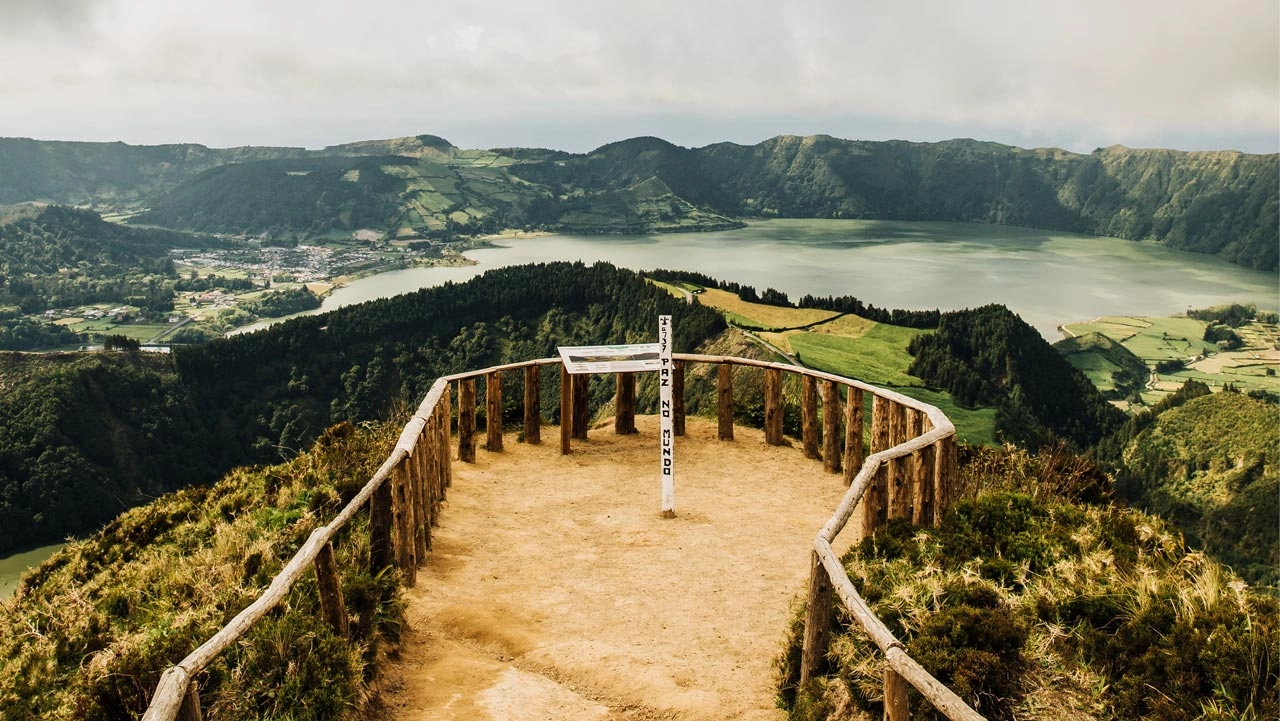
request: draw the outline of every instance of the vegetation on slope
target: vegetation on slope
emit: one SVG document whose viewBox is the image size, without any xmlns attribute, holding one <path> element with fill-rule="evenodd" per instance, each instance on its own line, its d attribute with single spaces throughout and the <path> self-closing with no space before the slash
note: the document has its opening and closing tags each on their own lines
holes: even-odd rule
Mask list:
<svg viewBox="0 0 1280 721">
<path fill-rule="evenodd" d="M 341 421 L 381 419 L 400 403 L 416 403 L 438 375 L 556 354 L 555 346 L 652 341 L 658 314 L 675 316 L 675 349 L 686 353 L 725 327 L 715 311 L 678 300 L 632 273 L 607 265 L 555 264 L 497 269 L 461 285 L 452 284 L 285 322 L 257 332 L 176 349 L 172 356 L 116 354 L 52 358 L 0 356 L 10 369 L 0 401 L 0 549 L 60 541 L 66 535 L 89 531 L 115 514 L 161 492 L 212 480 L 235 465 L 278 461 L 309 445 L 324 428 Z M 547 417 L 554 417 L 559 379 L 553 376 L 543 394 Z M 596 403 L 603 402 L 613 386 L 595 385 Z M 517 394 L 507 394 L 506 405 L 514 420 L 518 405 Z"/>
<path fill-rule="evenodd" d="M 368 480 L 394 442 L 396 429 L 388 425 L 359 429 L 336 425 L 308 452 L 283 465 L 235 470 L 214 486 L 187 489 L 126 512 L 90 538 L 71 543 L 26 576 L 15 597 L 0 603 L 0 720 L 59 719 L 122 721 L 137 719 L 147 705 L 163 670 L 203 643 L 260 594 L 316 527 L 328 523 Z M 357 718 L 361 703 L 367 698 L 378 654 L 398 641 L 402 615 L 395 569 L 369 569 L 367 514 L 359 514 L 334 543 L 343 597 L 350 620 L 350 638 L 337 637 L 321 619 L 314 575 L 303 575 L 278 611 L 268 615 L 197 677 L 205 714 L 218 719 L 288 718 L 297 720 Z"/>
<path fill-rule="evenodd" d="M 998 437 L 1033 449 L 1060 438 L 1086 449 L 1123 423 L 1123 413 L 1106 402 L 1089 380 L 1050 346 L 1038 332 L 1002 305 L 987 306 L 943 314 L 936 332 L 916 337 L 907 349 L 916 357 L 908 372 L 944 389 L 963 405 L 978 404 L 997 407 L 996 428 Z"/>
<path fill-rule="evenodd" d="M 1204 393 L 1160 412 L 1124 442 L 1118 473 L 1120 488 L 1133 504 L 1144 507 L 1177 525 L 1192 544 L 1232 567 L 1252 583 L 1280 587 L 1280 528 L 1275 520 L 1280 516 L 1280 450 L 1276 443 L 1276 431 L 1280 426 L 1280 406 L 1233 392 L 1208 393 Z"/>
<path fill-rule="evenodd" d="M 63 204 L 102 204 L 117 208 L 132 207 L 207 169 L 225 164 L 304 155 L 308 152 L 301 148 L 248 147 L 224 149 L 213 149 L 194 144 L 136 146 L 120 143 L 48 141 L 23 138 L 0 138 L 0 205 L 33 201 Z"/>
<path fill-rule="evenodd" d="M 134 305 L 148 311 L 164 312 L 173 309 L 173 287 L 163 281 L 175 277 L 169 249 L 213 247 L 224 244 L 215 238 L 164 230 L 129 228 L 104 221 L 94 212 L 56 206 L 14 208 L 0 214 L 0 306 L 15 305 L 24 313 L 38 313 L 46 309 L 109 302 Z"/>
<path fill-rule="evenodd" d="M 336 229 L 389 228 L 399 211 L 398 194 L 403 185 L 397 178 L 382 171 L 382 165 L 412 163 L 404 158 L 321 158 L 276 160 L 216 167 L 185 182 L 152 204 L 151 210 L 134 217 L 131 222 L 207 232 L 283 236 L 299 232 L 319 236 Z"/>
<path fill-rule="evenodd" d="M 0 509 L 0 553 L 13 548 L 60 541 L 68 535 L 92 530 L 127 509 L 162 493 L 196 483 L 210 483 L 223 468 L 214 469 L 206 423 L 175 373 L 169 356 L 136 352 L 50 355 L 0 354 Z"/>
<path fill-rule="evenodd" d="M 1075 367 L 1085 374 L 1105 398 L 1112 400 L 1129 398 L 1138 394 L 1145 384 L 1149 374 L 1147 364 L 1122 344 L 1100 333 L 1092 332 L 1081 335 L 1069 337 L 1053 345 Z"/>
<path fill-rule="evenodd" d="M 1188 549 L 1177 532 L 1159 518 L 1109 504 L 1089 505 L 1080 500 L 1098 499 L 1096 473 L 1059 451 L 1032 457 L 1018 450 L 985 448 L 964 467 L 978 493 L 955 505 L 938 528 L 920 528 L 896 519 L 854 547 L 841 559 L 855 586 L 915 659 L 987 718 L 1196 719 L 1262 719 L 1280 714 L 1275 652 L 1280 639 L 1280 602 L 1254 591 L 1214 561 Z M 794 719 L 826 719 L 839 707 L 848 719 L 852 710 L 881 714 L 884 657 L 848 618 L 836 620 L 829 675 L 802 689 L 795 688 L 803 623 L 798 617 L 780 667 L 782 697 Z M 913 718 L 940 717 L 912 691 Z"/>
<path fill-rule="evenodd" d="M 441 226 L 452 221 L 472 232 L 488 226 L 619 232 L 725 227 L 728 218 L 761 217 L 863 218 L 968 221 L 1025 226 L 1154 240 L 1170 247 L 1215 254 L 1243 266 L 1267 270 L 1280 268 L 1280 202 L 1273 183 L 1280 171 L 1280 155 L 1107 148 L 1085 155 L 1054 149 L 1028 149 L 963 139 L 932 143 L 852 141 L 820 136 L 779 136 L 751 146 L 722 143 L 692 150 L 653 137 L 623 140 L 581 155 L 534 149 L 463 151 L 434 136 L 355 143 L 313 152 L 269 148 L 213 151 L 195 146 L 140 147 L 0 140 L 0 203 L 51 198 L 63 202 L 133 200 L 174 190 L 150 217 L 180 227 L 250 227 L 228 201 L 257 206 L 250 198 L 236 198 L 233 177 L 252 180 L 266 196 L 289 198 L 295 189 L 308 188 L 323 205 L 363 219 L 386 219 L 386 200 L 398 205 L 398 228 L 451 232 Z M 256 161 L 296 157 L 312 164 L 335 156 L 350 169 L 362 154 L 381 168 L 405 173 L 403 192 L 393 199 L 326 182 L 287 181 L 254 168 Z M 334 216 L 315 213 L 306 217 L 282 214 L 272 226 L 311 233 Z M 246 163 L 232 175 L 212 174 L 174 191 L 178 182 L 227 161 Z M 657 195 L 633 190 L 648 185 L 667 189 Z"/>
</svg>

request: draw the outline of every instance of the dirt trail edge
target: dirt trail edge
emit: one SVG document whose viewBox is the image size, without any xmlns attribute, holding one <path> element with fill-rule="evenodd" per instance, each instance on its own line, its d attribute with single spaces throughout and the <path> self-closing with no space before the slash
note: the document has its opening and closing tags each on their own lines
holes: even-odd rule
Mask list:
<svg viewBox="0 0 1280 721">
<path fill-rule="evenodd" d="M 509 439 L 504 454 L 490 454 L 480 448 L 475 465 L 455 463 L 453 488 L 416 587 L 407 591 L 408 624 L 400 657 L 385 669 L 383 699 L 387 715 L 397 721 L 454 720 L 528 721 L 549 719 L 728 719 L 776 721 L 786 716 L 775 707 L 774 668 L 786 627 L 805 590 L 812 539 L 845 492 L 840 475 L 824 474 L 820 462 L 804 460 L 796 448 L 766 446 L 761 432 L 738 427 L 735 442 L 717 442 L 715 422 L 689 418 L 687 436 L 677 439 L 676 519 L 660 518 L 656 417 L 637 417 L 638 435 L 616 437 L 611 426 L 592 430 L 590 441 L 575 441 L 573 455 L 561 456 L 555 443 L 532 446 Z"/>
</svg>

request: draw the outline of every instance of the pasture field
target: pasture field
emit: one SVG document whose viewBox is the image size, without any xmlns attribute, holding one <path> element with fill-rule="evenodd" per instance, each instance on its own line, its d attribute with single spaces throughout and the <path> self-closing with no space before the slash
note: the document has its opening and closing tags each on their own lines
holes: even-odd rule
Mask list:
<svg viewBox="0 0 1280 721">
<path fill-rule="evenodd" d="M 1078 336 L 1092 330 L 1119 342 L 1145 362 L 1152 374 L 1151 382 L 1141 393 L 1144 402 L 1150 405 L 1179 388 L 1189 379 L 1201 380 L 1215 390 L 1230 384 L 1244 392 L 1259 390 L 1280 394 L 1280 351 L 1276 348 L 1280 335 L 1276 325 L 1251 322 L 1235 330 L 1244 342 L 1244 347 L 1234 350 L 1221 350 L 1217 345 L 1202 340 L 1207 322 L 1185 317 L 1140 317 L 1119 316 L 1098 318 L 1088 322 L 1068 324 L 1063 329 Z M 1078 354 L 1072 359 L 1101 390 L 1107 390 L 1101 371 L 1095 372 L 1087 365 L 1092 361 Z M 1155 364 L 1164 360 L 1187 361 L 1187 368 L 1175 372 L 1155 373 Z"/>
<path fill-rule="evenodd" d="M 860 380 L 896 391 L 939 408 L 953 421 L 960 437 L 971 443 L 994 443 L 994 408 L 966 409 L 956 404 L 949 394 L 924 387 L 922 380 L 906 373 L 912 359 L 906 348 L 911 339 L 927 331 L 879 323 L 857 316 L 816 309 L 785 308 L 741 301 L 733 292 L 709 288 L 697 296 L 701 303 L 720 309 L 731 323 L 771 327 L 793 327 L 828 320 L 803 331 L 767 332 L 759 334 L 763 339 L 796 356 L 804 366 Z M 864 423 L 870 424 L 870 403 L 868 399 Z M 691 290 L 698 288 L 693 284 L 683 284 Z"/>
<path fill-rule="evenodd" d="M 1187 359 L 1216 350 L 1216 346 L 1202 340 L 1206 324 L 1195 319 L 1174 317 L 1103 317 L 1089 322 L 1068 324 L 1063 329 L 1078 336 L 1088 332 L 1096 332 L 1118 341 L 1149 365 L 1162 360 L 1180 360 Z"/>
<path fill-rule="evenodd" d="M 905 373 L 913 358 L 906 351 L 907 342 L 922 331 L 881 324 L 855 338 L 815 332 L 795 332 L 786 334 L 791 347 L 804 365 L 875 384 L 898 387 L 923 385 L 922 380 Z"/>
<path fill-rule="evenodd" d="M 834 311 L 781 307 L 749 302 L 739 299 L 735 293 L 719 289 L 708 288 L 698 297 L 700 303 L 732 314 L 747 324 L 768 328 L 784 328 L 800 326 L 834 317 L 840 315 Z"/>
</svg>

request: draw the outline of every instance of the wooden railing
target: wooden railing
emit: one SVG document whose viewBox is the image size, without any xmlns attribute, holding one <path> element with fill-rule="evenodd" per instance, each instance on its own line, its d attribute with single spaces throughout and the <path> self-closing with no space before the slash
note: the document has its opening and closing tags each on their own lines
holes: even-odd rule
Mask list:
<svg viewBox="0 0 1280 721">
<path fill-rule="evenodd" d="M 783 445 L 783 373 L 797 373 L 801 384 L 801 446 L 805 457 L 821 459 L 827 472 L 842 473 L 849 490 L 814 540 L 800 673 L 801 686 L 825 671 L 836 596 L 886 658 L 884 689 L 886 719 L 908 719 L 907 684 L 950 719 L 971 721 L 983 718 L 915 662 L 857 592 L 830 545 L 862 504 L 862 533 L 868 535 L 889 518 L 906 517 L 918 524 L 936 524 L 949 504 L 956 470 L 955 427 L 940 410 L 905 396 L 854 380 L 801 367 L 736 357 L 674 354 L 673 423 L 676 436 L 685 433 L 684 371 L 688 362 L 716 365 L 718 437 L 723 441 L 733 440 L 733 368 L 760 368 L 764 375 L 764 431 L 767 444 Z M 322 616 L 339 635 L 348 633 L 331 540 L 366 504 L 369 508 L 370 564 L 375 572 L 394 564 L 410 587 L 431 545 L 431 531 L 451 482 L 451 383 L 458 383 L 458 459 L 475 462 L 477 378 L 485 378 L 487 451 L 503 450 L 502 403 L 503 373 L 523 372 L 523 434 L 525 443 L 541 442 L 540 367 L 560 365 L 560 452 L 571 453 L 573 439 L 586 439 L 589 409 L 587 376 L 569 375 L 558 358 L 545 358 L 441 377 L 434 383 L 378 471 L 330 523 L 316 530 L 258 598 L 218 632 L 162 676 L 142 721 L 200 721 L 202 714 L 195 677 L 269 611 L 276 607 L 310 566 L 316 574 Z M 635 433 L 635 374 L 618 374 L 615 401 L 615 432 Z M 864 458 L 864 393 L 872 393 L 871 454 Z M 819 447 L 818 398 L 823 400 L 821 443 Z M 842 386 L 845 394 L 844 412 L 840 414 Z M 843 439 L 838 426 L 843 414 Z"/>
</svg>

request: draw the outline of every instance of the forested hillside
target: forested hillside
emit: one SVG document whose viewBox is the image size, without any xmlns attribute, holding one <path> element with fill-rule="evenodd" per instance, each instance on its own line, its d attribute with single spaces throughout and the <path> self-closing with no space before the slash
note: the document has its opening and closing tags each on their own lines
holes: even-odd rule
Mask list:
<svg viewBox="0 0 1280 721">
<path fill-rule="evenodd" d="M 652 341 L 660 312 L 675 315 L 675 350 L 690 351 L 725 327 L 715 311 L 682 302 L 633 273 L 610 266 L 560 263 L 493 270 L 462 285 L 452 284 L 289 321 L 258 332 L 176 350 L 172 358 L 123 353 L 56 358 L 5 355 L 0 398 L 0 552 L 16 546 L 56 541 L 71 533 L 82 533 L 161 491 L 211 481 L 235 465 L 276 461 L 306 447 L 323 429 L 336 422 L 382 419 L 399 407 L 413 406 L 438 375 L 505 362 L 554 355 L 556 345 Z M 559 378 L 549 378 L 545 399 L 550 412 Z"/>
<path fill-rule="evenodd" d="M 103 221 L 95 212 L 57 206 L 14 208 L 0 214 L 0 305 L 17 305 L 24 313 L 35 313 L 49 307 L 65 307 L 100 302 L 130 302 L 147 309 L 172 310 L 172 289 L 163 287 L 156 279 L 174 277 L 174 267 L 168 251 L 174 248 L 206 248 L 225 244 L 217 238 L 159 229 L 131 228 Z"/>
<path fill-rule="evenodd" d="M 210 168 L 233 163 L 304 155 L 307 151 L 301 148 L 248 147 L 224 149 L 213 149 L 194 144 L 135 146 L 119 142 L 107 143 L 50 141 L 23 138 L 0 138 L 0 205 L 32 201 L 66 204 L 102 204 L 114 207 L 130 207 L 170 189 L 179 182 Z"/>
<path fill-rule="evenodd" d="M 1130 421 L 1122 433 L 1100 449 L 1104 458 L 1114 463 L 1121 493 L 1133 503 L 1169 519 L 1183 531 L 1191 544 L 1204 549 L 1252 582 L 1280 587 L 1280 450 L 1275 440 L 1280 423 L 1280 406 L 1233 392 L 1212 393 L 1201 383 L 1191 382 L 1184 390 Z"/>
<path fill-rule="evenodd" d="M 996 432 L 1000 438 L 1034 449 L 1058 439 L 1067 440 L 1081 450 L 1092 446 L 1123 423 L 1124 413 L 1107 403 L 1093 384 L 1054 349 L 1038 332 L 1004 306 L 990 305 L 981 308 L 943 313 L 936 332 L 916 337 L 907 349 L 916 357 L 908 371 L 949 392 L 960 404 L 996 406 Z"/>
<path fill-rule="evenodd" d="M 968 139 L 932 143 L 853 141 L 821 136 L 779 136 L 751 146 L 723 143 L 689 150 L 652 137 L 610 143 L 584 155 L 537 149 L 462 150 L 435 136 L 359 142 L 313 151 L 267 148 L 216 151 L 198 146 L 141 147 L 0 139 L 0 202 L 35 200 L 135 205 L 141 200 L 154 209 L 148 220 L 173 227 L 231 232 L 267 228 L 277 232 L 314 233 L 366 224 L 392 232 L 468 234 L 511 228 L 623 233 L 729 228 L 737 218 L 782 217 L 901 219 L 984 222 L 1155 240 L 1169 247 L 1214 254 L 1246 267 L 1275 271 L 1280 265 L 1280 205 L 1275 180 L 1280 174 L 1280 156 L 1218 151 L 1135 150 L 1116 146 L 1081 155 L 1057 149 L 1028 149 Z M 342 181 L 305 163 L 296 167 L 269 163 L 287 157 L 310 163 L 337 156 L 345 170 Z M 246 164 L 238 171 L 195 177 L 197 173 L 232 161 Z M 362 166 L 350 158 L 370 157 Z"/>
</svg>

